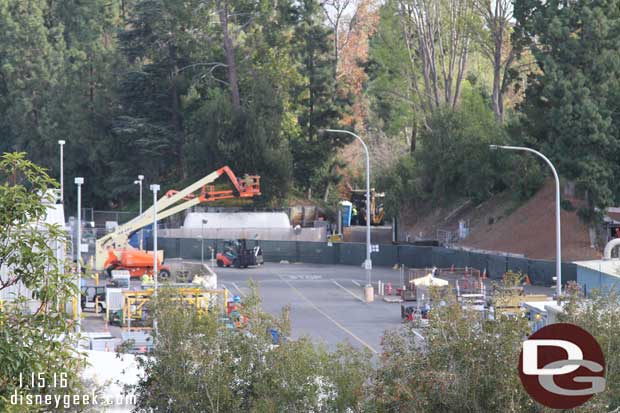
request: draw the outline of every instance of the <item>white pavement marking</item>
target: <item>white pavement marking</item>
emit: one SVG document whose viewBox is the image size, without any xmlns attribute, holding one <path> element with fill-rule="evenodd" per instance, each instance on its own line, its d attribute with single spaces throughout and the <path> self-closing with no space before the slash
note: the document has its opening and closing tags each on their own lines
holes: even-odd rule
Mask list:
<svg viewBox="0 0 620 413">
<path fill-rule="evenodd" d="M 412 330 L 415 335 L 422 340 L 425 340 L 425 338 L 419 333 L 414 329 Z"/>
<path fill-rule="evenodd" d="M 373 353 L 378 354 L 378 352 L 371 346 L 337 321 L 323 311 L 310 300 L 305 296 L 295 287 L 287 280 L 283 280 L 289 287 L 305 301 L 312 306 L 315 310 L 321 314 L 329 320 L 335 325 L 344 331 L 356 340 L 373 352 Z"/>
<path fill-rule="evenodd" d="M 245 297 L 245 293 L 239 288 L 235 282 L 232 282 L 232 285 L 238 290 L 242 297 Z"/>
<path fill-rule="evenodd" d="M 336 281 L 332 279 L 332 283 L 336 285 L 351 295 L 358 300 L 366 304 L 365 300 L 361 297 L 344 287 Z"/>
<path fill-rule="evenodd" d="M 351 280 L 356 286 L 361 287 L 361 286 L 357 281 L 353 280 Z"/>
</svg>

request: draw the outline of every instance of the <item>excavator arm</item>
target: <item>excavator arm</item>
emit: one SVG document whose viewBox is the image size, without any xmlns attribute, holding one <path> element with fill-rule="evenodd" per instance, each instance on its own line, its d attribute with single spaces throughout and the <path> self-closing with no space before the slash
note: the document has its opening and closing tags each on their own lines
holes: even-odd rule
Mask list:
<svg viewBox="0 0 620 413">
<path fill-rule="evenodd" d="M 160 220 L 202 203 L 218 200 L 238 197 L 243 198 L 249 198 L 260 195 L 260 176 L 246 175 L 242 178 L 238 178 L 228 166 L 224 166 L 199 180 L 180 191 L 169 191 L 157 201 L 157 218 Z M 108 247 L 119 249 L 131 248 L 128 241 L 131 234 L 152 223 L 153 207 L 150 207 L 137 217 L 130 221 L 118 227 L 112 232 L 102 237 L 96 241 L 96 268 L 101 268 L 106 260 Z M 233 185 L 234 189 L 216 191 L 213 184 L 222 174 L 227 174 Z M 200 190 L 199 195 L 194 194 Z"/>
</svg>

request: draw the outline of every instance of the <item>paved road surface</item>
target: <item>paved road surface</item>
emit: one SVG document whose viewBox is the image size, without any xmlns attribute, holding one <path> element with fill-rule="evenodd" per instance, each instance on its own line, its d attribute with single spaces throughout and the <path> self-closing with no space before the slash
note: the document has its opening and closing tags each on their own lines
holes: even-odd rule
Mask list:
<svg viewBox="0 0 620 413">
<path fill-rule="evenodd" d="M 353 266 L 337 266 L 306 264 L 289 264 L 267 263 L 263 266 L 245 269 L 223 268 L 216 268 L 219 285 L 230 290 L 232 294 L 243 296 L 249 293 L 251 282 L 255 282 L 263 301 L 263 308 L 273 314 L 278 314 L 285 305 L 291 306 L 292 337 L 311 336 L 315 341 L 324 343 L 333 350 L 339 342 L 348 342 L 357 347 L 366 347 L 374 353 L 381 352 L 381 339 L 385 330 L 401 328 L 400 304 L 388 303 L 378 299 L 371 303 L 364 303 L 362 287 L 365 283 L 365 271 L 361 268 Z M 391 281 L 394 286 L 401 284 L 399 271 L 388 268 L 375 268 L 373 272 L 373 280 Z M 83 331 L 104 331 L 104 322 L 90 313 L 83 323 Z M 530 287 L 528 293 L 551 293 L 551 289 L 542 287 Z M 113 335 L 120 336 L 120 329 L 116 327 L 109 327 Z"/>
<path fill-rule="evenodd" d="M 400 305 L 377 300 L 369 304 L 364 302 L 362 287 L 365 283 L 365 272 L 362 268 L 347 266 L 333 266 L 302 264 L 278 264 L 268 263 L 261 267 L 244 269 L 222 268 L 218 269 L 218 282 L 236 294 L 243 295 L 248 293 L 250 280 L 256 282 L 263 301 L 264 309 L 276 315 L 286 304 L 291 306 L 292 335 L 294 338 L 307 335 L 334 348 L 338 342 L 348 342 L 359 347 L 365 347 L 376 353 L 381 351 L 381 337 L 386 329 L 398 328 L 402 325 L 400 317 Z M 394 284 L 399 280 L 399 272 L 383 268 L 373 271 L 373 276 L 383 280 L 391 279 Z"/>
</svg>

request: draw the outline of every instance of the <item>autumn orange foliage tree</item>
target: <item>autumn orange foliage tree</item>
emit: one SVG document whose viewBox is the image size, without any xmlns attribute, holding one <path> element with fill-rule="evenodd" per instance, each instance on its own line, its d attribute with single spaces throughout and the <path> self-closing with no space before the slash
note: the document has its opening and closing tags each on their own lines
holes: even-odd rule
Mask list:
<svg viewBox="0 0 620 413">
<path fill-rule="evenodd" d="M 353 102 L 351 111 L 343 115 L 341 124 L 349 126 L 362 126 L 367 115 L 368 103 L 363 90 L 367 77 L 364 67 L 368 60 L 369 38 L 376 32 L 379 21 L 378 6 L 378 0 L 329 0 L 322 3 L 328 21 L 333 31 L 335 67 L 335 75 L 338 86 L 338 94 L 342 97 L 350 96 Z M 352 16 L 348 17 L 347 12 L 351 8 Z"/>
</svg>

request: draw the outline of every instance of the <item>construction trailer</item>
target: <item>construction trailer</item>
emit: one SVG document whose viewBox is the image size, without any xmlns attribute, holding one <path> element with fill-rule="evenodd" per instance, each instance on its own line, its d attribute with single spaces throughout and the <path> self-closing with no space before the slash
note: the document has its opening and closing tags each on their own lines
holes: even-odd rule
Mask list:
<svg viewBox="0 0 620 413">
<path fill-rule="evenodd" d="M 224 199 L 237 198 L 250 198 L 261 195 L 260 188 L 260 176 L 246 175 L 242 178 L 238 178 L 228 166 L 224 166 L 192 184 L 180 191 L 170 190 L 156 202 L 157 219 L 161 220 L 197 205 Z M 128 222 L 115 228 L 112 232 L 102 237 L 96 241 L 95 268 L 105 270 L 110 274 L 112 270 L 123 269 L 130 271 L 132 277 L 139 277 L 145 274 L 152 275 L 154 258 L 152 253 L 133 248 L 129 243 L 129 237 L 139 230 L 153 223 L 153 205 L 140 215 Z M 219 189 L 213 184 L 221 175 L 226 175 L 232 184 L 233 189 Z M 158 252 L 158 266 L 161 270 L 164 277 L 170 276 L 170 269 L 161 266 L 163 259 L 163 252 Z"/>
</svg>

